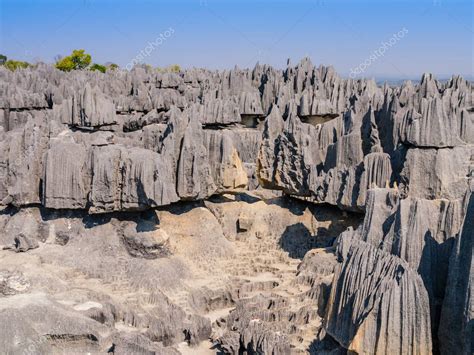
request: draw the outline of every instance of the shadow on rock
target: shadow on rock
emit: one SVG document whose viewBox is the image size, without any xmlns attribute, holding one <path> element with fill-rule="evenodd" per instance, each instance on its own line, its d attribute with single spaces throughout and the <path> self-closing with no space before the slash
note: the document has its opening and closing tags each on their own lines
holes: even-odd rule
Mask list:
<svg viewBox="0 0 474 355">
<path fill-rule="evenodd" d="M 428 292 L 431 311 L 431 320 L 433 341 L 436 349 L 439 341 L 437 336 L 441 313 L 441 309 L 446 289 L 448 275 L 449 261 L 454 242 L 454 238 L 450 238 L 442 242 L 438 242 L 432 235 L 429 230 L 424 236 L 424 245 L 419 264 L 418 271 L 424 283 L 425 287 Z"/>
<path fill-rule="evenodd" d="M 348 353 L 348 351 L 340 346 L 332 337 L 327 334 L 322 340 L 316 339 L 312 340 L 314 341 L 309 345 L 308 350 L 309 354 L 313 355 L 320 354 L 344 355 Z"/>
<path fill-rule="evenodd" d="M 316 247 L 316 237 L 311 235 L 310 231 L 308 229 L 303 223 L 300 222 L 287 227 L 279 240 L 279 244 L 282 249 L 289 253 L 289 257 L 297 259 L 302 259 L 306 253 L 308 251 Z"/>
</svg>

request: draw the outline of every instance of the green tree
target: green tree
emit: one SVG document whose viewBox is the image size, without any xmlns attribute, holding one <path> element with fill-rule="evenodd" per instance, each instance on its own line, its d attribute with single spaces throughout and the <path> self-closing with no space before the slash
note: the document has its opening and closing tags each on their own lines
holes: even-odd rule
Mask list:
<svg viewBox="0 0 474 355">
<path fill-rule="evenodd" d="M 169 71 L 177 73 L 179 73 L 181 70 L 180 66 L 176 64 L 169 66 Z"/>
<path fill-rule="evenodd" d="M 6 56 L 2 54 L 0 54 L 0 65 L 4 65 L 7 60 L 7 56 Z"/>
<path fill-rule="evenodd" d="M 65 57 L 61 59 L 55 64 L 55 66 L 56 68 L 63 71 L 70 71 L 74 69 L 75 69 L 75 67 L 74 63 L 70 57 Z"/>
<path fill-rule="evenodd" d="M 86 53 L 84 49 L 74 50 L 71 55 L 63 58 L 56 62 L 56 68 L 63 71 L 80 70 L 87 68 L 91 62 L 91 55 Z"/>
<path fill-rule="evenodd" d="M 107 69 L 107 67 L 106 66 L 95 63 L 90 67 L 91 72 L 92 71 L 99 71 L 103 73 L 105 73 Z"/>
<path fill-rule="evenodd" d="M 112 70 L 116 70 L 120 67 L 117 65 L 118 64 L 112 63 L 107 66 L 108 68 L 108 69 Z"/>
<path fill-rule="evenodd" d="M 11 60 L 7 60 L 4 65 L 6 68 L 12 71 L 14 71 L 20 68 L 26 68 L 31 65 L 27 62 Z"/>
</svg>

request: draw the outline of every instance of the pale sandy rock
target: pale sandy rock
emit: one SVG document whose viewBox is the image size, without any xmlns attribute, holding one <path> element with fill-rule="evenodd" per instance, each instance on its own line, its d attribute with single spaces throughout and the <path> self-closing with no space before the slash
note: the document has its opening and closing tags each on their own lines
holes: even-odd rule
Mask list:
<svg viewBox="0 0 474 355">
<path fill-rule="evenodd" d="M 150 230 L 140 230 L 138 225 L 130 224 L 124 227 L 123 236 L 123 240 L 129 254 L 134 257 L 140 257 L 148 259 L 155 259 L 161 257 L 165 257 L 169 255 L 168 241 L 170 236 L 162 229 Z"/>
</svg>

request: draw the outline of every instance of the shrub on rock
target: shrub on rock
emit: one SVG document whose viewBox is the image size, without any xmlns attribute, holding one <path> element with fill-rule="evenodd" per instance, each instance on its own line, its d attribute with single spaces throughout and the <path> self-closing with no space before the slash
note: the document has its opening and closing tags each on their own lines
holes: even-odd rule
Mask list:
<svg viewBox="0 0 474 355">
<path fill-rule="evenodd" d="M 30 66 L 31 65 L 27 62 L 12 60 L 7 60 L 4 65 L 5 65 L 6 68 L 12 71 L 14 71 L 20 68 L 26 68 Z"/>
<path fill-rule="evenodd" d="M 90 65 L 91 61 L 91 55 L 86 53 L 84 49 L 78 50 L 73 50 L 72 54 L 57 61 L 55 65 L 57 69 L 64 71 L 79 70 L 85 69 Z"/>
<path fill-rule="evenodd" d="M 107 67 L 106 66 L 95 63 L 90 67 L 91 72 L 92 71 L 99 71 L 103 73 L 105 73 L 107 69 Z"/>
</svg>

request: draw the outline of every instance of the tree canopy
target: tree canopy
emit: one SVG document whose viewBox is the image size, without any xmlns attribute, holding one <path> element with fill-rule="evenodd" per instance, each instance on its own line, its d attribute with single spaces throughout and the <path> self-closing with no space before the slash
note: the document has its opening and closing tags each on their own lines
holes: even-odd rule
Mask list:
<svg viewBox="0 0 474 355">
<path fill-rule="evenodd" d="M 87 68 L 91 62 L 91 55 L 86 53 L 84 49 L 80 49 L 78 50 L 73 50 L 72 54 L 61 59 L 56 62 L 56 68 L 63 71 L 79 70 Z"/>
<path fill-rule="evenodd" d="M 107 69 L 114 70 L 118 69 L 120 67 L 117 64 L 113 63 L 108 63 L 110 64 L 106 64 Z"/>
</svg>

